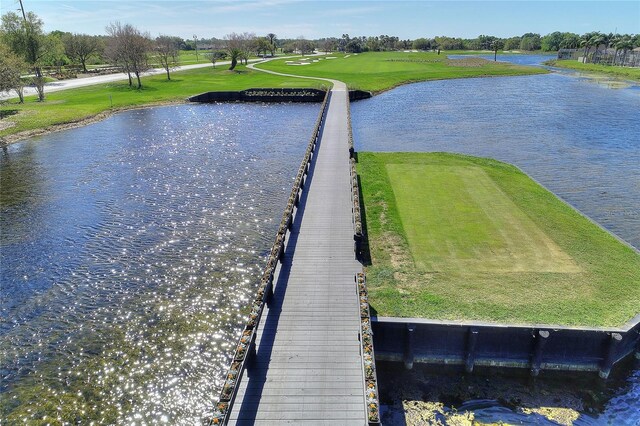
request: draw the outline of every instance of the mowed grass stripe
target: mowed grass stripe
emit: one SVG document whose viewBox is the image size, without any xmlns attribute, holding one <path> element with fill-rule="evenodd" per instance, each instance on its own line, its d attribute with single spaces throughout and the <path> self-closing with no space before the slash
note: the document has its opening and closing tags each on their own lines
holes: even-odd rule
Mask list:
<svg viewBox="0 0 640 426">
<path fill-rule="evenodd" d="M 529 324 L 550 324 L 592 326 L 620 326 L 640 312 L 640 255 L 586 218 L 513 166 L 495 160 L 443 153 L 375 153 L 359 152 L 358 164 L 372 264 L 366 267 L 372 310 L 379 316 L 416 317 L 446 320 L 475 320 Z"/>
<path fill-rule="evenodd" d="M 579 272 L 580 268 L 519 208 L 500 190 L 492 179 L 479 167 L 387 164 L 386 167 L 415 264 L 419 269 L 435 272 L 447 270 L 463 273 L 474 271 L 497 272 Z"/>
</svg>

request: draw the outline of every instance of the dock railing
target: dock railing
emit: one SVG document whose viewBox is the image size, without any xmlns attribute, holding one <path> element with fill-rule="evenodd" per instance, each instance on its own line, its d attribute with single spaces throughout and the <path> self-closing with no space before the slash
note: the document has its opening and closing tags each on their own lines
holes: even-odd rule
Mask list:
<svg viewBox="0 0 640 426">
<path fill-rule="evenodd" d="M 361 259 L 363 250 L 364 232 L 361 210 L 359 184 L 356 166 L 356 155 L 354 147 L 354 143 L 351 119 L 350 106 L 350 101 L 347 95 L 347 104 L 348 140 L 350 163 L 352 199 L 353 204 L 352 208 L 354 228 L 354 251 L 356 255 L 356 258 Z"/>
<path fill-rule="evenodd" d="M 379 425 L 380 421 L 379 398 L 373 341 L 373 334 L 372 330 L 367 288 L 366 287 L 366 279 L 364 273 L 358 273 L 355 277 L 360 306 L 360 318 L 361 324 L 359 337 L 361 346 L 360 348 L 362 356 L 365 393 L 366 417 L 369 425 Z"/>
</svg>

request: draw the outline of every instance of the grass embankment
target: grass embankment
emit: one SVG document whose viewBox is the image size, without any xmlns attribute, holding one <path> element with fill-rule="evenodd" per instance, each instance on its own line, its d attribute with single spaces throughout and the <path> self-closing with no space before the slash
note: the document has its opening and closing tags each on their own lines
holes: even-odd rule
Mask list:
<svg viewBox="0 0 640 426">
<path fill-rule="evenodd" d="M 599 64 L 583 63 L 573 60 L 550 60 L 545 62 L 545 65 L 566 69 L 570 69 L 587 73 L 603 74 L 611 76 L 615 76 L 633 80 L 640 81 L 640 68 L 623 67 Z"/>
<path fill-rule="evenodd" d="M 638 313 L 640 304 L 640 255 L 591 222 L 513 166 L 493 160 L 441 153 L 359 153 L 358 159 L 372 263 L 367 269 L 371 306 L 381 316 L 416 317 L 449 320 L 478 320 L 519 323 L 536 323 L 593 326 L 620 326 Z"/>
<path fill-rule="evenodd" d="M 308 65 L 289 65 L 286 60 L 274 60 L 257 67 L 283 73 L 335 79 L 345 82 L 351 89 L 359 89 L 378 93 L 402 84 L 421 81 L 456 78 L 517 75 L 547 73 L 544 69 L 494 62 L 478 58 L 470 58 L 449 60 L 444 53 L 440 55 L 429 52 L 371 52 L 355 55 L 332 54 L 327 57 L 307 57 Z"/>
<path fill-rule="evenodd" d="M 139 90 L 129 87 L 126 81 L 95 85 L 82 88 L 47 93 L 45 102 L 37 102 L 35 96 L 25 98 L 25 104 L 18 104 L 16 99 L 2 105 L 0 111 L 4 117 L 0 124 L 16 123 L 11 127 L 0 130 L 0 137 L 5 137 L 22 132 L 39 129 L 46 129 L 52 126 L 81 121 L 105 112 L 125 109 L 140 106 L 182 101 L 190 96 L 208 91 L 233 91 L 256 87 L 320 87 L 323 83 L 303 79 L 283 77 L 250 70 L 240 65 L 233 71 L 227 71 L 228 66 L 222 66 L 215 69 L 211 67 L 172 73 L 170 82 L 166 79 L 166 75 L 143 77 L 143 88 Z"/>
</svg>

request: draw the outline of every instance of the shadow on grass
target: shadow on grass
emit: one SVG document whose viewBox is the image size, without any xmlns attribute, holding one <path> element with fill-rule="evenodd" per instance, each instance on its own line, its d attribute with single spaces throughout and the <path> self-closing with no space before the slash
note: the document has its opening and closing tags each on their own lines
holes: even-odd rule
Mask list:
<svg viewBox="0 0 640 426">
<path fill-rule="evenodd" d="M 363 194 L 360 177 L 359 175 L 357 179 L 358 190 L 360 195 L 359 199 L 360 203 L 360 207 L 362 227 L 363 235 L 361 243 L 360 251 L 358 259 L 364 266 L 369 266 L 373 263 L 371 261 L 370 246 L 368 236 L 368 231 L 366 213 L 364 205 Z M 358 152 L 354 153 L 354 157 L 357 163 L 357 153 Z"/>
<path fill-rule="evenodd" d="M 18 114 L 19 110 L 17 109 L 8 109 L 6 110 L 0 110 L 0 119 L 5 119 L 3 118 L 7 117 Z"/>
</svg>

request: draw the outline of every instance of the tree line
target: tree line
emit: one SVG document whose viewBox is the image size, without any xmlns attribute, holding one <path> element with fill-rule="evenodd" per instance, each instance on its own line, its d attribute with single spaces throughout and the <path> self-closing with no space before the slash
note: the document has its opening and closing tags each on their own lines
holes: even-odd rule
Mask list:
<svg viewBox="0 0 640 426">
<path fill-rule="evenodd" d="M 131 25 L 115 22 L 108 25 L 103 36 L 56 31 L 44 33 L 42 20 L 32 12 L 22 13 L 8 12 L 1 16 L 0 33 L 0 91 L 15 90 L 22 103 L 25 84 L 32 84 L 36 89 L 40 101 L 44 100 L 45 70 L 53 71 L 54 75 L 62 78 L 69 77 L 69 69 L 87 73 L 91 64 L 107 64 L 127 74 L 130 86 L 142 87 L 141 75 L 155 65 L 165 68 L 167 79 L 171 80 L 171 71 L 178 67 L 180 50 L 194 50 L 197 58 L 200 49 L 213 66 L 220 60 L 230 60 L 230 71 L 240 63 L 247 63 L 251 56 L 274 56 L 277 52 L 307 54 L 315 51 L 357 53 L 370 51 L 421 50 L 490 50 L 496 53 L 500 50 L 555 51 L 562 49 L 584 49 L 583 56 L 589 62 L 609 62 L 613 64 L 624 64 L 627 53 L 640 45 L 640 35 L 619 35 L 592 32 L 581 35 L 567 32 L 555 32 L 542 36 L 533 32 L 507 38 L 484 35 L 471 39 L 438 36 L 433 38 L 403 39 L 390 35 L 352 37 L 348 33 L 341 36 L 309 40 L 302 36 L 295 39 L 278 39 L 274 32 L 261 36 L 249 32 L 228 34 L 224 38 L 188 39 L 162 34 L 154 38 L 150 34 Z M 605 54 L 608 49 L 615 49 L 615 55 Z"/>
</svg>

